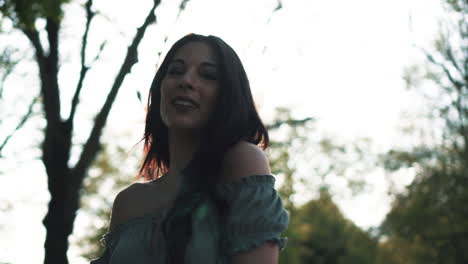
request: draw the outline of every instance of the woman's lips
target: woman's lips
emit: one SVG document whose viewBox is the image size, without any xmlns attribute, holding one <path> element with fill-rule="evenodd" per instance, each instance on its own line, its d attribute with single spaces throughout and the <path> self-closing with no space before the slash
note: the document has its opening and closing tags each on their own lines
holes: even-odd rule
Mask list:
<svg viewBox="0 0 468 264">
<path fill-rule="evenodd" d="M 173 106 L 177 108 L 177 109 L 186 110 L 195 109 L 199 107 L 199 104 L 189 97 L 183 96 L 177 96 L 173 98 L 171 102 L 172 102 Z"/>
</svg>

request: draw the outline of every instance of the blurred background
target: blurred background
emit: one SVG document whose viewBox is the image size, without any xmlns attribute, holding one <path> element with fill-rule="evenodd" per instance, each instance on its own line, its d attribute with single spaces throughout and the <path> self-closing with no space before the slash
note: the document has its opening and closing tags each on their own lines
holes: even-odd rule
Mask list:
<svg viewBox="0 0 468 264">
<path fill-rule="evenodd" d="M 130 1 L 76 0 L 0 0 L 0 263 L 86 263 L 103 252 L 99 240 L 106 230 L 113 199 L 118 192 L 134 181 L 141 161 L 145 108 L 149 86 L 158 66 L 169 47 L 178 39 L 191 32 L 221 37 L 237 51 L 246 69 L 259 112 L 269 129 L 273 143 L 267 151 L 278 189 L 291 216 L 291 223 L 285 235 L 289 238 L 287 247 L 281 254 L 281 263 L 348 263 L 371 264 L 468 263 L 468 0 L 358 0 L 354 1 L 284 0 L 153 0 Z"/>
</svg>

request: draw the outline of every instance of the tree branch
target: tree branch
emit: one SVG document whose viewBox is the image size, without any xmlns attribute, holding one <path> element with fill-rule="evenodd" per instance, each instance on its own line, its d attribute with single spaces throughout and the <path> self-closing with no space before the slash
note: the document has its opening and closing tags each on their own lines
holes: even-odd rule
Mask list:
<svg viewBox="0 0 468 264">
<path fill-rule="evenodd" d="M 95 62 L 99 60 L 101 54 L 107 44 L 107 41 L 103 41 L 99 47 L 99 49 L 96 55 L 93 59 L 91 63 L 90 64 L 89 68 L 91 68 L 91 67 Z"/>
<path fill-rule="evenodd" d="M 2 68 L 3 72 L 3 73 L 0 80 L 0 99 L 2 98 L 4 89 L 4 84 L 10 75 L 21 60 L 25 58 L 24 54 L 21 59 L 12 59 L 12 54 L 17 53 L 19 49 L 8 47 L 6 47 L 0 55 L 0 67 Z"/>
<path fill-rule="evenodd" d="M 180 4 L 179 5 L 179 9 L 178 13 L 176 17 L 176 22 L 180 17 L 181 13 L 185 10 L 187 3 L 191 0 L 181 0 Z"/>
<path fill-rule="evenodd" d="M 442 63 L 435 60 L 433 56 L 426 51 L 423 51 L 430 62 L 440 67 L 446 75 L 451 83 L 459 90 L 463 87 L 462 83 L 455 79 L 450 72 L 446 66 Z"/>
<path fill-rule="evenodd" d="M 58 38 L 59 24 L 51 18 L 47 18 L 46 21 L 46 28 L 49 45 L 49 51 L 48 58 L 51 62 L 51 63 L 50 67 L 54 67 L 54 68 L 58 69 Z"/>
<path fill-rule="evenodd" d="M 177 15 L 174 23 L 175 23 L 179 20 L 180 16 L 185 9 L 187 5 L 190 0 L 181 0 L 180 5 L 179 3 L 179 7 L 178 14 Z M 168 35 L 167 33 L 163 41 L 163 45 L 165 45 L 166 44 L 169 37 L 169 33 Z M 162 50 L 157 53 L 158 57 L 157 62 L 158 64 L 161 57 L 162 51 Z M 139 91 L 138 93 L 137 91 L 137 95 L 140 101 L 141 101 L 139 94 L 138 96 Z"/>
<path fill-rule="evenodd" d="M 39 98 L 39 96 L 36 96 L 29 105 L 27 113 L 26 113 L 15 128 L 4 140 L 0 146 L 0 157 L 2 157 L 2 153 L 1 155 L 3 149 L 11 138 L 16 132 L 22 128 L 31 115 L 35 104 Z"/>
<path fill-rule="evenodd" d="M 273 130 L 279 128 L 281 125 L 286 124 L 293 126 L 302 125 L 310 121 L 315 120 L 312 118 L 306 118 L 304 119 L 291 119 L 282 121 L 278 121 L 270 125 L 268 125 L 266 126 L 267 130 Z"/>
<path fill-rule="evenodd" d="M 465 115 L 463 105 L 462 101 L 463 97 L 463 91 L 461 90 L 457 90 L 457 97 L 456 102 L 454 102 L 458 113 L 458 117 L 460 124 L 458 129 L 464 141 L 465 152 L 466 150 L 468 156 L 468 135 L 465 124 L 466 122 L 465 118 L 468 118 L 468 116 Z"/>
<path fill-rule="evenodd" d="M 282 0 L 277 0 L 277 5 L 272 11 L 266 22 L 266 24 L 269 24 L 270 23 L 272 18 L 275 13 L 283 8 Z"/>
<path fill-rule="evenodd" d="M 45 57 L 43 48 L 41 42 L 40 44 L 39 34 L 36 29 L 30 30 L 26 29 L 22 31 L 30 41 L 35 49 L 36 59 L 39 65 L 40 70 L 45 67 Z"/>
<path fill-rule="evenodd" d="M 81 66 L 80 75 L 74 95 L 72 100 L 70 113 L 67 121 L 72 127 L 73 121 L 77 106 L 79 102 L 79 98 L 81 90 L 82 90 L 83 82 L 87 73 L 90 68 L 86 66 L 86 51 L 88 40 L 88 36 L 91 22 L 95 14 L 91 9 L 92 3 L 93 5 L 93 0 L 88 0 L 85 5 L 86 17 L 86 21 L 85 30 L 82 38 L 81 57 Z"/>
<path fill-rule="evenodd" d="M 441 234 L 432 235 L 428 235 L 424 234 L 421 236 L 424 240 L 429 241 L 448 240 L 452 238 L 466 238 L 466 237 L 468 234 L 468 232 L 466 231 L 459 231 L 461 232 L 456 232 Z"/>
<path fill-rule="evenodd" d="M 46 59 L 46 63 L 44 71 L 41 72 L 42 90 L 44 103 L 44 107 L 46 114 L 47 121 L 51 124 L 56 124 L 60 123 L 60 97 L 58 83 L 58 38 L 59 24 L 54 20 L 50 18 L 46 18 L 46 29 L 48 38 L 49 46 L 49 53 Z"/>
<path fill-rule="evenodd" d="M 447 45 L 445 55 L 446 53 L 446 57 L 451 63 L 458 72 L 459 72 L 460 76 L 464 77 L 466 73 L 464 73 L 462 69 L 459 66 L 455 59 L 451 48 L 450 45 Z"/>
<path fill-rule="evenodd" d="M 161 0 L 154 0 L 153 6 L 149 12 L 142 26 L 138 29 L 132 42 L 127 51 L 125 59 L 103 106 L 96 117 L 94 126 L 84 146 L 78 162 L 71 172 L 73 177 L 71 183 L 76 187 L 80 186 L 87 170 L 91 164 L 100 148 L 100 138 L 112 105 L 123 82 L 125 77 L 130 71 L 133 65 L 137 62 L 138 58 L 137 49 L 143 37 L 148 26 L 156 21 L 155 10 Z"/>
<path fill-rule="evenodd" d="M 57 123 L 60 119 L 60 106 L 58 90 L 58 85 L 56 81 L 56 75 L 50 70 L 53 70 L 53 63 L 50 63 L 50 51 L 48 56 L 46 56 L 42 45 L 39 38 L 39 32 L 35 29 L 23 29 L 23 32 L 31 42 L 35 50 L 36 60 L 38 65 L 41 82 L 41 94 L 43 98 L 43 105 L 47 121 L 51 123 Z M 47 23 L 47 33 L 54 36 L 53 30 L 58 30 L 58 26 L 52 26 L 55 22 L 48 20 Z M 52 50 L 54 45 L 50 45 Z M 54 48 L 58 48 L 56 44 Z M 55 35 L 57 35 L 56 31 Z"/>
<path fill-rule="evenodd" d="M 464 79 L 465 83 L 468 83 L 468 47 L 467 49 L 466 54 L 464 62 L 464 68 L 465 72 Z"/>
</svg>

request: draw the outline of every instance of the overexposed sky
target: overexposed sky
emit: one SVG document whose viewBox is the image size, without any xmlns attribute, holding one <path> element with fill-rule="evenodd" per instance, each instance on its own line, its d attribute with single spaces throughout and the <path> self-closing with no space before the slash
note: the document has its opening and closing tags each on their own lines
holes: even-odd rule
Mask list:
<svg viewBox="0 0 468 264">
<path fill-rule="evenodd" d="M 139 140 L 143 130 L 144 106 L 137 100 L 136 91 L 140 91 L 145 98 L 158 62 L 158 52 L 167 50 L 173 42 L 188 33 L 210 34 L 220 36 L 236 50 L 244 63 L 261 116 L 266 120 L 271 119 L 274 107 L 283 106 L 291 108 L 296 117 L 316 117 L 320 129 L 344 141 L 360 137 L 370 137 L 378 150 L 384 150 L 398 143 L 401 112 L 406 111 L 417 111 L 420 103 L 406 91 L 401 77 L 404 67 L 421 60 L 417 47 L 429 45 L 437 29 L 437 18 L 442 13 L 438 1 L 416 0 L 363 0 L 349 1 L 283 0 L 283 9 L 271 14 L 278 2 L 272 0 L 250 1 L 191 0 L 178 20 L 176 20 L 178 1 L 163 1 L 156 11 L 158 23 L 150 27 L 139 50 L 139 63 L 135 65 L 120 91 L 111 113 L 103 140 L 130 148 Z M 40 131 L 33 131 L 42 124 L 28 124 L 11 142 L 4 152 L 5 158 L 0 161 L 3 171 L 0 175 L 0 206 L 8 206 L 2 201 L 11 201 L 11 210 L 0 215 L 0 262 L 15 263 L 41 263 L 43 259 L 43 243 L 45 231 L 41 224 L 49 198 L 43 169 L 37 150 L 25 153 L 28 142 L 24 139 L 32 134 L 40 136 Z M 89 46 L 89 62 L 104 39 L 108 41 L 106 48 L 86 79 L 80 108 L 77 114 L 79 132 L 74 136 L 77 142 L 83 142 L 90 128 L 89 123 L 105 98 L 136 27 L 140 25 L 151 4 L 150 0 L 134 2 L 130 5 L 124 0 L 96 1 L 95 8 L 103 14 L 95 19 Z M 379 225 L 389 208 L 384 177 L 382 172 L 366 176 L 372 186 L 371 191 L 355 198 L 339 200 L 339 204 L 345 215 L 364 228 Z M 61 46 L 62 65 L 60 78 L 65 116 L 75 86 L 78 69 L 78 41 L 82 35 L 84 13 L 77 4 L 70 4 L 66 10 L 74 16 L 66 16 L 61 37 L 69 44 Z M 30 91 L 35 79 L 18 76 L 11 77 L 7 85 L 20 87 L 17 91 Z M 69 254 L 71 263 L 84 263 L 73 247 Z M 18 37 L 10 41 L 24 45 L 25 38 Z M 23 69 L 35 68 L 25 63 Z M 409 178 L 402 178 L 402 182 L 407 183 Z"/>
</svg>

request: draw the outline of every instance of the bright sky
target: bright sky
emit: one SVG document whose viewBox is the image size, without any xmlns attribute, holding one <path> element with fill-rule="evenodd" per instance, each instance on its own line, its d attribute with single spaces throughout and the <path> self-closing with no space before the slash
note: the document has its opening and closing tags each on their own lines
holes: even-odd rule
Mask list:
<svg viewBox="0 0 468 264">
<path fill-rule="evenodd" d="M 438 1 L 416 0 L 397 0 L 315 1 L 309 0 L 283 1 L 283 8 L 272 15 L 271 11 L 278 5 L 275 0 L 248 1 L 191 0 L 178 21 L 176 21 L 177 1 L 164 1 L 157 10 L 158 23 L 150 28 L 139 50 L 140 60 L 122 87 L 109 119 L 104 140 L 111 141 L 119 135 L 126 135 L 130 140 L 117 143 L 130 148 L 139 140 L 143 127 L 144 110 L 135 95 L 137 89 L 145 96 L 157 65 L 157 51 L 166 50 L 177 39 L 190 32 L 220 36 L 237 51 L 247 70 L 255 98 L 260 107 L 261 116 L 269 121 L 276 106 L 290 107 L 297 118 L 312 116 L 319 119 L 317 126 L 341 140 L 352 140 L 358 137 L 370 137 L 378 150 L 384 150 L 399 142 L 398 128 L 402 111 L 417 111 L 418 103 L 405 89 L 401 76 L 405 66 L 420 60 L 418 50 L 412 45 L 427 46 L 433 37 L 437 27 L 436 19 L 441 11 Z M 6 168 L 0 176 L 0 206 L 7 207 L 6 201 L 12 201 L 11 211 L 0 214 L 0 263 L 42 263 L 45 231 L 41 224 L 49 198 L 42 165 L 38 159 L 18 162 L 14 157 L 27 149 L 20 141 L 33 132 L 34 126 L 26 126 L 11 142 L 4 154 L 7 158 L 0 161 L 2 168 Z M 110 9 L 108 1 L 95 1 L 95 8 L 101 10 L 106 18 L 97 18 L 90 45 L 90 59 L 103 39 L 109 40 L 107 47 L 89 75 L 83 91 L 82 104 L 87 106 L 77 113 L 81 132 L 75 136 L 78 141 L 83 141 L 90 126 L 86 121 L 91 119 L 103 101 L 117 70 L 113 65 L 120 65 L 124 51 L 136 27 L 140 25 L 151 3 L 147 0 L 131 5 L 125 0 L 114 0 Z M 372 187 L 366 194 L 338 201 L 345 215 L 364 228 L 379 225 L 389 208 L 384 177 L 382 172 L 366 176 Z M 60 80 L 61 86 L 76 82 L 77 47 L 71 44 L 60 50 L 64 60 Z M 81 8 L 73 4 L 68 10 L 76 15 L 64 22 L 63 38 L 73 39 L 80 38 L 83 24 L 80 20 Z M 75 247 L 69 251 L 70 263 L 84 263 Z M 62 92 L 65 97 L 71 97 L 73 87 Z M 22 86 L 27 87 L 20 76 L 9 82 L 22 82 Z M 27 153 L 28 157 L 40 156 L 36 151 Z M 409 182 L 410 177 L 401 178 L 402 185 Z M 164 45 L 163 40 L 168 35 L 168 42 Z M 68 111 L 64 103 L 64 114 Z"/>
</svg>

